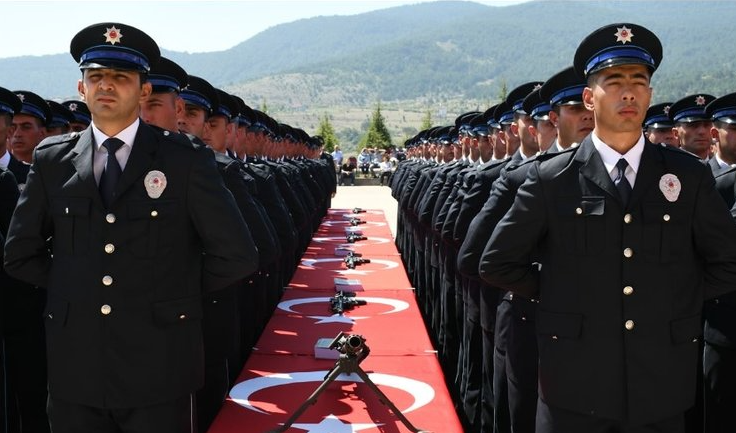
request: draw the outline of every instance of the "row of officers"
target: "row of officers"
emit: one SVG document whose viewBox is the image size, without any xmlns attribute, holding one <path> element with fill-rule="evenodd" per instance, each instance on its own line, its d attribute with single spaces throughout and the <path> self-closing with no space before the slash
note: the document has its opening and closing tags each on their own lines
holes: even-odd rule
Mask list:
<svg viewBox="0 0 736 433">
<path fill-rule="evenodd" d="M 247 106 L 241 98 L 218 89 L 202 78 L 189 75 L 172 60 L 161 57 L 156 43 L 142 31 L 121 23 L 98 23 L 78 32 L 71 44 L 71 53 L 84 75 L 77 86 L 82 99 L 57 104 L 29 91 L 0 89 L 0 245 L 5 244 L 5 267 L 0 275 L 0 308 L 1 354 L 0 432 L 205 432 L 219 410 L 327 209 L 336 190 L 335 167 L 319 136 L 311 136 Z"/>
<path fill-rule="evenodd" d="M 407 156 L 391 179 L 392 196 L 398 201 L 397 245 L 416 292 L 427 326 L 436 344 L 447 382 L 466 431 L 490 433 L 657 432 L 734 432 L 736 397 L 736 300 L 729 291 L 736 290 L 736 222 L 736 122 L 736 92 L 718 98 L 704 93 L 688 95 L 675 102 L 650 105 L 650 79 L 662 58 L 661 44 L 654 34 L 637 24 L 605 25 L 580 43 L 573 64 L 544 81 L 524 83 L 509 92 L 505 100 L 483 112 L 468 112 L 457 117 L 454 125 L 428 128 L 406 142 Z"/>
</svg>

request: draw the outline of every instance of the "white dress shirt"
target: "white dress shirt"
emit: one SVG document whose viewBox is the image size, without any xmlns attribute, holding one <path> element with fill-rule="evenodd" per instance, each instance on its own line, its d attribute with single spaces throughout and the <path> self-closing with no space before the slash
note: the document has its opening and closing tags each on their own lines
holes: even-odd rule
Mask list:
<svg viewBox="0 0 736 433">
<path fill-rule="evenodd" d="M 107 149 L 102 146 L 103 142 L 110 137 L 106 135 L 96 127 L 93 121 L 91 125 L 95 143 L 93 161 L 93 168 L 96 181 L 98 185 L 107 160 Z M 128 159 L 130 155 L 136 134 L 141 120 L 137 118 L 133 123 L 114 136 L 123 141 L 124 144 L 115 154 L 122 171 L 124 170 Z"/>
<path fill-rule="evenodd" d="M 643 133 L 639 138 L 637 142 L 626 154 L 622 155 L 606 144 L 602 141 L 594 133 L 591 134 L 594 145 L 599 153 L 604 165 L 613 181 L 618 175 L 618 170 L 616 166 L 620 158 L 625 158 L 628 164 L 624 174 L 633 189 L 641 158 L 645 143 Z"/>
</svg>

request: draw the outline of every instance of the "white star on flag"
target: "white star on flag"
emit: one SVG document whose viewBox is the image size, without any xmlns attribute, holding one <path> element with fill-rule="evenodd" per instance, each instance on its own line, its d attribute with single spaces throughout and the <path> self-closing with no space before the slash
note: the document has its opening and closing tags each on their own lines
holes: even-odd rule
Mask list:
<svg viewBox="0 0 736 433">
<path fill-rule="evenodd" d="M 632 37 L 634 36 L 630 29 L 625 26 L 624 26 L 620 28 L 617 28 L 617 32 L 615 34 L 616 38 L 617 36 L 616 42 L 622 42 L 623 44 L 632 42 Z"/>
<path fill-rule="evenodd" d="M 336 270 L 335 272 L 341 275 L 369 275 L 367 274 L 373 271 L 360 271 L 352 269 L 349 269 L 345 270 Z"/>
<path fill-rule="evenodd" d="M 370 424 L 366 423 L 352 424 L 348 424 L 344 423 L 331 413 L 318 424 L 301 423 L 299 424 L 293 424 L 292 427 L 297 429 L 304 430 L 308 433 L 353 433 L 381 426 L 384 424 Z"/>
<path fill-rule="evenodd" d="M 307 316 L 312 319 L 319 320 L 314 324 L 336 323 L 355 324 L 355 319 L 364 319 L 364 317 L 356 317 L 352 318 L 338 314 L 334 314 L 331 316 Z"/>
</svg>

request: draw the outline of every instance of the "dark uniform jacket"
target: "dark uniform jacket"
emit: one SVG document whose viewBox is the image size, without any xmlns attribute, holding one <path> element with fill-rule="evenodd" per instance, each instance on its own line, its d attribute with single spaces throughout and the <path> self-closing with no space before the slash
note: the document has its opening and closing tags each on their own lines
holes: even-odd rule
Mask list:
<svg viewBox="0 0 736 433">
<path fill-rule="evenodd" d="M 480 275 L 490 283 L 526 296 L 541 296 L 536 320 L 539 343 L 539 394 L 550 406 L 640 425 L 662 420 L 680 414 L 694 404 L 703 299 L 736 289 L 736 225 L 715 189 L 711 169 L 683 151 L 646 143 L 628 207 L 624 208 L 609 175 L 589 135 L 580 146 L 533 165 L 509 212 L 498 224 L 480 262 Z M 666 174 L 677 176 L 682 189 L 675 201 L 666 199 L 659 181 Z M 541 268 L 530 263 L 534 250 L 538 251 Z"/>
<path fill-rule="evenodd" d="M 93 136 L 91 130 L 49 138 L 35 149 L 34 164 L 10 226 L 6 248 L 5 264 L 7 272 L 32 284 L 48 288 L 48 302 L 45 310 L 50 397 L 93 407 L 125 408 L 147 406 L 183 397 L 202 385 L 202 290 L 222 289 L 256 270 L 258 257 L 249 233 L 233 199 L 220 180 L 212 151 L 192 145 L 184 136 L 155 128 L 141 122 L 126 166 L 116 187 L 117 197 L 105 210 L 93 172 Z M 148 196 L 143 180 L 152 169 L 165 173 L 167 185 L 159 199 Z M 46 246 L 50 237 L 52 248 Z"/>
</svg>

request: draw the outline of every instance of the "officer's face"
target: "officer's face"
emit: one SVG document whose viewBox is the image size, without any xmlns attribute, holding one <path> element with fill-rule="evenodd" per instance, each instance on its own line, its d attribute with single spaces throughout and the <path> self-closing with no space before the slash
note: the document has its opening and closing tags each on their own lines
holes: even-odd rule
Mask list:
<svg viewBox="0 0 736 433">
<path fill-rule="evenodd" d="M 557 125 L 558 133 L 558 140 L 565 149 L 574 143 L 580 143 L 594 129 L 593 113 L 582 104 L 576 105 L 565 105 L 559 106 L 557 111 L 553 111 L 550 115 L 553 122 Z"/>
<path fill-rule="evenodd" d="M 652 90 L 650 86 L 650 73 L 644 65 L 622 65 L 604 69 L 594 74 L 589 81 L 589 86 L 583 91 L 583 100 L 586 107 L 594 112 L 596 134 L 605 141 L 609 138 L 614 141 L 613 134 L 641 134 L 641 127 L 651 100 Z"/>
<path fill-rule="evenodd" d="M 656 144 L 663 143 L 669 146 L 675 147 L 679 147 L 679 142 L 672 128 L 653 128 L 649 127 L 651 128 L 647 128 L 647 137 L 649 141 Z"/>
<path fill-rule="evenodd" d="M 539 151 L 546 151 L 551 145 L 557 135 L 557 131 L 553 124 L 548 120 L 535 120 L 533 125 L 528 128 L 536 137 L 537 142 L 539 145 Z"/>
<path fill-rule="evenodd" d="M 140 104 L 146 100 L 151 93 L 152 88 L 149 82 L 141 84 L 141 77 L 139 73 L 134 71 L 111 69 L 84 69 L 82 78 L 78 83 L 78 91 L 87 104 L 95 124 L 99 127 L 104 128 L 108 125 L 129 125 L 139 116 Z M 113 134 L 118 132 L 106 131 Z"/>
<path fill-rule="evenodd" d="M 228 134 L 230 133 L 232 124 L 228 120 L 226 117 L 218 115 L 216 116 L 210 116 L 207 122 L 202 139 L 209 147 L 218 152 L 225 152 Z"/>
<path fill-rule="evenodd" d="M 141 103 L 141 117 L 144 122 L 172 131 L 178 131 L 178 119 L 182 114 L 184 110 L 184 104 L 182 99 L 174 92 L 157 92 L 150 95 L 145 101 Z"/>
<path fill-rule="evenodd" d="M 25 114 L 16 114 L 13 118 L 12 124 L 14 128 L 14 132 L 11 138 L 11 150 L 16 157 L 29 163 L 30 161 L 33 149 L 45 138 L 46 132 L 39 119 L 33 116 Z"/>
<path fill-rule="evenodd" d="M 698 156 L 702 159 L 707 158 L 710 151 L 711 141 L 710 131 L 713 125 L 711 121 L 707 120 L 694 122 L 680 123 L 673 129 L 679 141 L 680 147 Z"/>
<path fill-rule="evenodd" d="M 178 125 L 180 130 L 193 135 L 201 139 L 203 138 L 207 115 L 206 111 L 201 107 L 189 104 L 186 104 L 183 112 L 181 116 L 178 120 Z"/>
<path fill-rule="evenodd" d="M 0 153 L 4 153 L 6 151 L 6 147 L 10 140 L 14 132 L 15 128 L 9 115 L 5 114 L 6 115 L 0 115 Z"/>
<path fill-rule="evenodd" d="M 76 122 L 71 122 L 70 125 L 70 131 L 75 132 L 80 132 L 87 128 L 88 125 L 82 123 Z"/>
<path fill-rule="evenodd" d="M 728 163 L 736 163 L 736 124 L 719 123 L 711 129 L 711 135 L 718 143 L 718 150 L 721 157 L 723 159 Z"/>
</svg>

